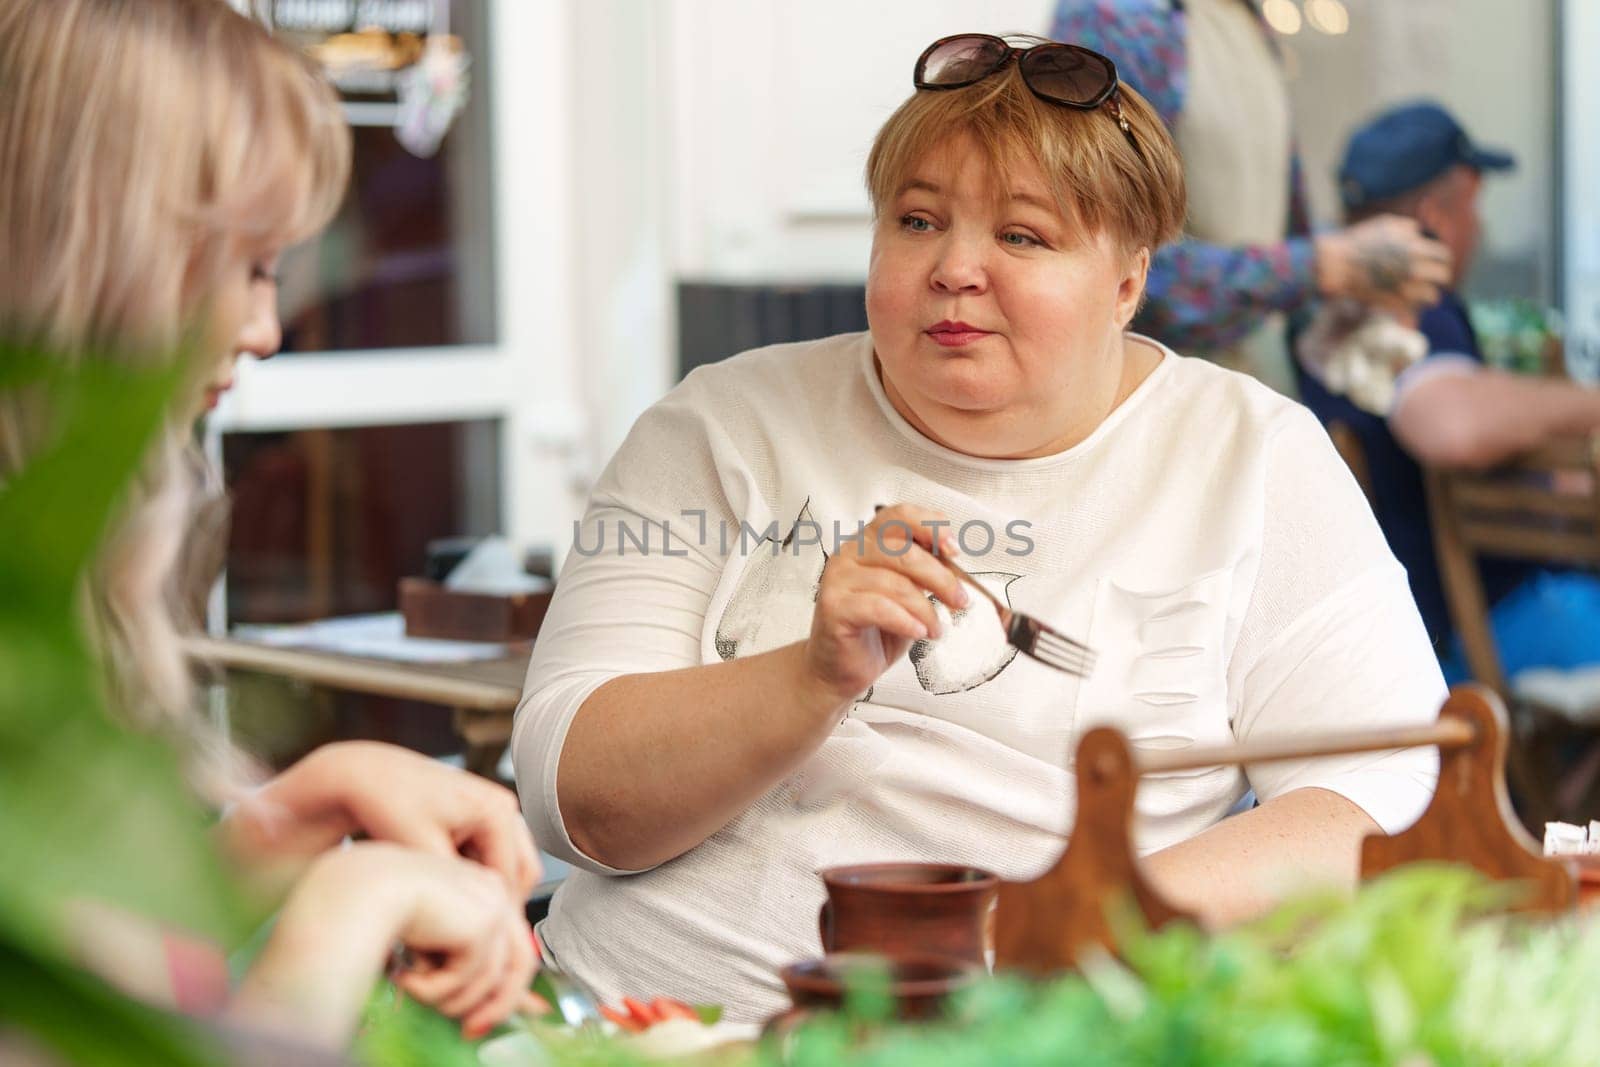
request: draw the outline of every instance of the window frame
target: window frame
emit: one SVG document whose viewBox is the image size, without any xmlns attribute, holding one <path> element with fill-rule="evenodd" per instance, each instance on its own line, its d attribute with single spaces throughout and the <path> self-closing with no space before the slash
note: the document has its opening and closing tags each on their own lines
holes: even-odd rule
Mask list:
<svg viewBox="0 0 1600 1067">
<path fill-rule="evenodd" d="M 240 360 L 236 385 L 208 419 L 204 429 L 206 452 L 218 460 L 223 434 L 488 419 L 500 421 L 502 530 L 516 545 L 561 544 L 569 531 L 571 503 L 563 498 L 586 428 L 576 369 L 576 300 L 571 269 L 574 186 L 570 160 L 572 107 L 569 4 L 486 0 L 491 54 L 472 68 L 478 91 L 488 91 L 497 339 L 493 344 L 296 354 L 271 361 Z"/>
</svg>

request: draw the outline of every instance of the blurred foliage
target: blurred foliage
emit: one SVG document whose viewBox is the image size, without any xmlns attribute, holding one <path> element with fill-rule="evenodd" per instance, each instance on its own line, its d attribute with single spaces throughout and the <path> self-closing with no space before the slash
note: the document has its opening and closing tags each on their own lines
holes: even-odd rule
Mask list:
<svg viewBox="0 0 1600 1067">
<path fill-rule="evenodd" d="M 0 481 L 0 1029 L 19 1031 L 81 1063 L 216 1063 L 186 1027 L 126 1000 L 64 964 L 71 954 L 63 904 L 86 898 L 225 941 L 242 932 L 248 917 L 206 835 L 210 819 L 188 790 L 172 748 L 160 738 L 127 731 L 106 711 L 102 670 L 84 633 L 83 580 L 178 386 L 183 361 L 155 361 L 167 369 L 139 370 L 91 354 L 75 359 L 16 343 L 0 343 L 0 396 L 51 412 L 51 436 L 21 472 Z"/>
<path fill-rule="evenodd" d="M 1600 1044 L 1600 1021 L 1589 1004 L 1600 970 L 1600 928 L 1568 922 L 1532 921 L 1494 916 L 1506 893 L 1467 870 L 1441 866 L 1417 866 L 1390 874 L 1364 887 L 1354 900 L 1330 897 L 1291 904 L 1263 924 L 1212 938 L 1184 925 L 1134 939 L 1124 962 L 1103 958 L 1078 976 L 1038 985 L 1002 977 L 976 988 L 956 1009 L 957 1022 L 932 1028 L 886 1027 L 864 1042 L 854 1038 L 848 1018 L 823 1022 L 800 1032 L 786 1061 L 800 1067 L 825 1064 L 884 1067 L 918 1064 L 1161 1064 L 1175 1067 L 1329 1065 L 1576 1065 L 1593 1063 Z"/>
<path fill-rule="evenodd" d="M 1490 301 L 1473 301 L 1469 307 L 1469 317 L 1485 361 L 1489 366 L 1512 373 L 1542 375 L 1549 369 L 1550 345 L 1559 344 L 1563 331 L 1563 321 L 1558 311 L 1528 300 L 1507 299 Z"/>
<path fill-rule="evenodd" d="M 1211 937 L 1183 924 L 1131 937 L 1124 960 L 1101 957 L 1080 974 L 1037 984 L 1009 975 L 986 980 L 955 1001 L 947 1021 L 927 1026 L 885 1022 L 882 988 L 859 988 L 844 1013 L 807 1022 L 785 1041 L 675 1062 L 710 1067 L 741 1063 L 751 1067 L 954 1067 L 1159 1064 L 1165 1067 L 1588 1067 L 1600 1046 L 1600 1016 L 1591 1005 L 1600 977 L 1600 926 L 1571 919 L 1532 919 L 1502 914 L 1510 892 L 1463 868 L 1418 864 L 1368 883 L 1354 898 L 1331 896 L 1293 902 L 1260 924 Z M 369 1018 L 366 1046 L 373 1064 L 471 1064 L 468 1047 L 448 1024 L 404 1003 L 389 1002 Z M 500 1041 L 493 1067 L 639 1067 L 648 1062 L 626 1037 L 599 1039 L 532 1024 L 521 1041 Z"/>
</svg>

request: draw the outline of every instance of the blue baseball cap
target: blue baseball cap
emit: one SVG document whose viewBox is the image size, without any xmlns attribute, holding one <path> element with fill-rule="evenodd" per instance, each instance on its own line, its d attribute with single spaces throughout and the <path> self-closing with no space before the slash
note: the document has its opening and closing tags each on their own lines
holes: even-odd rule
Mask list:
<svg viewBox="0 0 1600 1067">
<path fill-rule="evenodd" d="M 1516 166 L 1513 155 L 1476 146 L 1453 116 L 1436 102 L 1422 101 L 1391 108 L 1356 130 L 1348 141 L 1338 173 L 1340 196 L 1347 210 L 1400 195 L 1425 184 L 1459 163 L 1481 171 L 1506 171 Z"/>
</svg>

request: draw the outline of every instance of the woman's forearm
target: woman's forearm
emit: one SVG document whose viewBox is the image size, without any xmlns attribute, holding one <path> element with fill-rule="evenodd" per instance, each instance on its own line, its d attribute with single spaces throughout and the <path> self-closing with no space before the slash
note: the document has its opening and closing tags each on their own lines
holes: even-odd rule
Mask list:
<svg viewBox="0 0 1600 1067">
<path fill-rule="evenodd" d="M 1359 806 L 1335 792 L 1318 788 L 1298 789 L 1222 822 L 1195 837 L 1152 854 L 1145 862 L 1145 872 L 1156 888 L 1173 903 L 1196 914 L 1206 927 L 1214 929 L 1261 916 L 1287 897 L 1307 889 L 1354 888 L 1358 878 L 1361 840 L 1382 830 Z"/>
<path fill-rule="evenodd" d="M 343 1048 L 356 1028 L 365 1001 L 382 971 L 404 912 L 403 887 L 383 878 L 363 845 L 346 852 L 328 853 L 312 865 L 276 919 L 270 938 L 242 981 L 227 1009 L 228 1019 L 247 1028 L 280 1033 L 316 1047 Z"/>
<path fill-rule="evenodd" d="M 559 806 L 568 834 L 582 852 L 605 865 L 630 870 L 650 867 L 680 855 L 714 833 L 792 771 L 821 744 L 850 705 L 810 680 L 804 668 L 804 642 L 754 656 L 676 671 L 622 676 L 602 685 L 584 703 L 569 728 L 558 766 Z"/>
</svg>

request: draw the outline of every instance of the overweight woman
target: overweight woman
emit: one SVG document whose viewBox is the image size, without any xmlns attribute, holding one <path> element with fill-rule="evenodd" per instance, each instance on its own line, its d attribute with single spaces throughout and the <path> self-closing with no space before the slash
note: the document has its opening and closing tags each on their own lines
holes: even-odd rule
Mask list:
<svg viewBox="0 0 1600 1067">
<path fill-rule="evenodd" d="M 733 1018 L 756 1019 L 783 1006 L 778 967 L 818 951 L 819 867 L 868 860 L 933 860 L 980 865 L 1013 879 L 1033 877 L 1056 858 L 1072 825 L 1074 741 L 1093 724 L 1118 726 L 1138 749 L 1167 749 L 1338 728 L 1430 721 L 1446 692 L 1405 582 L 1355 484 L 1311 414 L 1250 379 L 1125 332 L 1142 298 L 1151 252 L 1178 234 L 1186 209 L 1180 161 L 1160 121 L 1103 57 L 1072 46 L 969 35 L 933 43 L 915 65 L 916 90 L 879 131 L 866 170 L 875 219 L 867 286 L 868 332 L 752 351 L 698 370 L 641 417 L 597 485 L 533 657 L 514 741 L 524 811 L 542 847 L 576 864 L 540 931 L 548 957 L 589 979 L 604 995 L 659 994 L 726 1004 Z M 1138 844 L 1159 887 L 1215 924 L 1257 913 L 1295 883 L 1354 884 L 1362 836 L 1407 825 L 1428 800 L 1437 756 L 1416 751 L 1154 776 L 1138 792 Z M 1099 663 L 1086 679 L 1055 671 L 1007 646 L 995 610 L 956 581 L 933 553 L 953 553 L 997 597 L 1092 645 Z M 1259 807 L 1227 817 L 1250 789 Z"/>
</svg>

